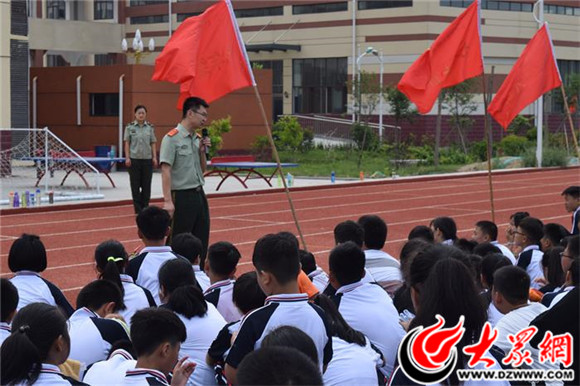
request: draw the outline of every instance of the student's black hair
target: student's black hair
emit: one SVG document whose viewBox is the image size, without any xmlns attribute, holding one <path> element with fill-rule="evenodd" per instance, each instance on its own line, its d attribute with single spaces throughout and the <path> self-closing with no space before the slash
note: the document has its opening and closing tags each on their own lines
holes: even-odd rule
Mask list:
<svg viewBox="0 0 580 386">
<path fill-rule="evenodd" d="M 147 108 L 143 105 L 140 104 L 136 105 L 134 109 L 134 113 L 138 113 L 136 112 L 140 109 L 144 109 L 146 113 L 147 112 Z"/>
<path fill-rule="evenodd" d="M 171 219 L 169 213 L 165 210 L 156 206 L 149 206 L 145 208 L 137 215 L 136 220 L 137 226 L 145 238 L 149 240 L 163 240 L 166 236 L 167 231 L 169 228 Z"/>
<path fill-rule="evenodd" d="M 356 344 L 364 347 L 366 344 L 366 340 L 364 334 L 352 328 L 344 319 L 338 310 L 336 304 L 327 296 L 323 294 L 319 294 L 314 300 L 314 303 L 320 307 L 324 311 L 328 321 L 332 335 L 337 337 L 349 343 Z"/>
<path fill-rule="evenodd" d="M 566 247 L 573 258 L 577 259 L 580 258 L 580 235 L 574 235 L 570 236 L 565 239 Z"/>
<path fill-rule="evenodd" d="M 124 272 L 126 264 L 128 263 L 128 255 L 123 245 L 118 240 L 108 240 L 101 243 L 96 247 L 94 255 L 97 267 L 100 271 L 99 278 L 115 283 L 119 288 L 123 297 L 124 297 L 124 289 L 121 281 L 120 274 Z"/>
<path fill-rule="evenodd" d="M 232 244 L 226 241 L 221 241 L 211 245 L 208 249 L 208 256 L 207 256 L 210 268 L 214 272 L 218 275 L 223 276 L 229 276 L 234 272 L 241 257 L 239 250 Z"/>
<path fill-rule="evenodd" d="M 475 246 L 472 252 L 474 254 L 476 254 L 482 257 L 484 257 L 490 254 L 502 254 L 501 249 L 495 245 L 490 243 L 484 242 L 486 243 L 480 243 Z"/>
<path fill-rule="evenodd" d="M 298 238 L 296 236 L 294 233 L 287 231 L 282 231 L 278 233 L 279 236 L 287 238 L 288 240 L 294 244 L 298 248 L 300 247 Z"/>
<path fill-rule="evenodd" d="M 185 286 L 181 286 L 172 291 L 166 304 L 169 309 L 190 319 L 194 317 L 202 317 L 206 315 L 208 307 L 202 292 L 199 288 L 193 285 L 189 285 Z"/>
<path fill-rule="evenodd" d="M 57 307 L 42 303 L 31 303 L 20 310 L 12 322 L 12 333 L 3 343 L 0 350 L 1 385 L 22 383 L 31 384 L 35 383 L 40 373 L 41 366 L 46 360 L 50 350 L 55 341 L 61 336 L 70 344 L 66 317 Z"/>
<path fill-rule="evenodd" d="M 176 253 L 186 258 L 193 265 L 198 258 L 200 258 L 200 269 L 203 270 L 203 266 L 201 263 L 201 255 L 203 250 L 203 246 L 201 240 L 194 235 L 188 232 L 184 232 L 176 235 L 171 238 L 171 247 L 174 253 Z"/>
<path fill-rule="evenodd" d="M 388 232 L 388 228 L 386 223 L 381 217 L 374 215 L 365 215 L 360 217 L 357 222 L 363 227 L 364 231 L 364 245 L 367 249 L 380 250 L 384 247 L 387 237 Z"/>
<path fill-rule="evenodd" d="M 531 217 L 526 217 L 520 222 L 518 226 L 528 238 L 531 244 L 540 245 L 540 241 L 543 236 L 543 223 L 539 219 Z"/>
<path fill-rule="evenodd" d="M 159 284 L 165 291 L 166 296 L 170 296 L 173 292 L 173 291 L 182 286 L 189 286 L 191 285 L 196 286 L 197 282 L 192 266 L 186 259 L 179 257 L 164 262 L 159 269 L 158 274 L 158 278 Z"/>
<path fill-rule="evenodd" d="M 131 341 L 127 339 L 122 339 L 117 341 L 116 341 L 112 344 L 110 349 L 109 352 L 109 358 L 114 351 L 120 349 L 125 351 L 130 354 L 133 359 L 136 359 L 137 357 L 134 346 L 133 345 Z"/>
<path fill-rule="evenodd" d="M 497 226 L 494 222 L 485 220 L 481 220 L 483 221 L 479 221 L 474 225 L 477 227 L 485 234 L 488 235 L 491 241 L 496 241 L 498 236 L 498 230 Z"/>
<path fill-rule="evenodd" d="M 300 249 L 299 252 L 299 256 L 302 270 L 307 274 L 307 275 L 316 270 L 317 266 L 315 257 L 312 253 L 302 249 Z"/>
<path fill-rule="evenodd" d="M 476 245 L 477 247 L 477 242 L 464 238 L 459 238 L 454 241 L 454 246 L 459 249 L 468 254 L 472 254 L 475 247 Z"/>
<path fill-rule="evenodd" d="M 520 222 L 525 218 L 530 216 L 531 215 L 527 212 L 523 211 L 519 212 L 516 212 L 509 216 L 511 221 L 513 218 L 514 225 L 515 227 L 519 226 Z"/>
<path fill-rule="evenodd" d="M 412 259 L 419 253 L 423 250 L 433 245 L 433 244 L 421 238 L 413 238 L 406 242 L 402 248 L 399 256 L 400 266 L 404 282 L 408 283 L 409 279 L 409 270 Z"/>
<path fill-rule="evenodd" d="M 549 239 L 553 247 L 562 246 L 562 243 L 565 238 L 570 236 L 570 234 L 566 228 L 560 224 L 554 223 L 544 224 L 543 231 L 543 237 Z"/>
<path fill-rule="evenodd" d="M 580 197 L 580 186 L 568 186 L 561 194 L 562 196 L 567 195 L 568 195 L 576 199 Z"/>
<path fill-rule="evenodd" d="M 364 228 L 359 224 L 351 220 L 347 220 L 336 225 L 334 229 L 334 234 L 335 244 L 340 244 L 349 241 L 353 242 L 362 249 L 364 242 Z"/>
<path fill-rule="evenodd" d="M 165 308 L 155 308 L 151 307 L 137 311 L 131 318 L 131 329 L 130 336 L 138 358 L 144 356 L 150 355 L 162 344 L 168 342 L 173 346 L 186 340 L 186 329 L 183 323 L 175 313 Z"/>
<path fill-rule="evenodd" d="M 123 301 L 123 297 L 119 288 L 115 283 L 107 280 L 95 280 L 83 287 L 77 297 L 76 303 L 77 309 L 84 307 L 94 311 L 100 308 L 105 304 L 113 301 L 115 304 L 114 312 L 124 309 L 125 306 Z"/>
<path fill-rule="evenodd" d="M 186 118 L 188 110 L 194 110 L 192 111 L 197 112 L 201 106 L 206 107 L 204 108 L 209 108 L 209 104 L 203 99 L 198 97 L 189 97 L 184 101 L 182 109 L 182 118 Z"/>
<path fill-rule="evenodd" d="M 301 352 L 296 349 L 287 347 L 267 347 L 252 352 L 244 357 L 237 370 L 237 380 L 239 385 L 323 385 L 322 378 L 318 365 L 314 363 L 311 359 Z"/>
<path fill-rule="evenodd" d="M 455 221 L 450 217 L 437 217 L 431 221 L 431 225 L 435 230 L 439 230 L 442 232 L 444 240 L 448 240 L 449 239 L 455 241 L 457 238 L 457 227 Z"/>
<path fill-rule="evenodd" d="M 484 256 L 481 263 L 481 274 L 484 280 L 491 289 L 494 283 L 493 278 L 495 271 L 502 267 L 512 265 L 511 261 L 504 255 L 500 253 L 491 253 Z"/>
<path fill-rule="evenodd" d="M 542 266 L 547 269 L 546 279 L 550 285 L 557 287 L 563 286 L 565 279 L 565 273 L 562 269 L 560 252 L 561 254 L 565 248 L 561 246 L 556 247 L 552 247 L 545 251 L 542 257 Z"/>
<path fill-rule="evenodd" d="M 480 280 L 479 280 L 481 276 L 482 262 L 482 257 L 476 254 L 469 254 L 469 259 L 471 264 L 473 268 L 476 287 L 477 287 L 478 291 L 481 291 L 482 287 Z"/>
<path fill-rule="evenodd" d="M 12 272 L 16 272 L 24 270 L 33 271 L 38 273 L 44 271 L 47 267 L 47 256 L 45 248 L 38 235 L 23 234 L 12 243 L 8 256 L 8 264 L 9 268 Z"/>
<path fill-rule="evenodd" d="M 296 280 L 300 270 L 300 266 L 298 250 L 298 244 L 294 242 L 286 235 L 280 233 L 276 234 L 268 234 L 260 238 L 255 244 L 252 259 L 253 264 L 257 270 L 264 271 L 272 274 L 279 283 L 283 285 Z"/>
<path fill-rule="evenodd" d="M 454 326 L 458 323 L 461 316 L 465 317 L 464 324 L 465 334 L 457 346 L 458 360 L 458 368 L 463 368 L 465 356 L 462 351 L 463 347 L 477 342 L 487 318 L 486 306 L 479 295 L 467 266 L 458 259 L 444 257 L 435 263 L 422 287 L 419 297 L 421 306 L 416 309 L 417 313 L 410 325 L 409 330 L 419 326 L 427 327 L 435 324 L 437 313 L 445 318 L 445 327 L 449 328 Z M 450 377 L 452 385 L 456 380 L 455 374 Z M 420 256 L 416 256 L 414 262 L 420 261 Z"/>
<path fill-rule="evenodd" d="M 314 363 L 318 363 L 318 354 L 316 346 L 314 342 L 310 336 L 301 330 L 293 326 L 285 325 L 276 328 L 268 333 L 264 339 L 262 340 L 261 347 L 284 347 L 295 348 L 310 358 Z"/>
<path fill-rule="evenodd" d="M 417 239 L 422 239 L 427 242 L 432 243 L 434 242 L 434 237 L 433 232 L 430 227 L 423 225 L 417 225 L 409 232 L 408 236 L 408 240 Z"/>
<path fill-rule="evenodd" d="M 239 276 L 234 283 L 232 299 L 237 308 L 244 314 L 263 306 L 266 300 L 266 296 L 261 289 L 257 280 L 257 275 L 255 271 L 251 271 Z"/>
<path fill-rule="evenodd" d="M 576 258 L 572 260 L 572 262 L 569 269 L 571 276 L 572 285 L 577 287 L 580 283 L 580 259 Z"/>
<path fill-rule="evenodd" d="M 341 286 L 351 284 L 361 280 L 365 274 L 364 270 L 365 264 L 365 254 L 358 245 L 351 241 L 346 242 L 338 245 L 331 250 L 329 257 L 329 269 Z"/>
<path fill-rule="evenodd" d="M 493 284 L 494 286 L 494 290 L 500 293 L 510 304 L 515 305 L 523 304 L 527 302 L 529 297 L 530 278 L 526 271 L 520 267 L 511 265 L 498 269 L 494 274 Z"/>
<path fill-rule="evenodd" d="M 17 288 L 6 278 L 1 278 L 0 281 L 0 311 L 1 315 L 0 322 L 10 322 L 8 320 L 17 308 L 19 301 L 19 297 Z"/>
</svg>

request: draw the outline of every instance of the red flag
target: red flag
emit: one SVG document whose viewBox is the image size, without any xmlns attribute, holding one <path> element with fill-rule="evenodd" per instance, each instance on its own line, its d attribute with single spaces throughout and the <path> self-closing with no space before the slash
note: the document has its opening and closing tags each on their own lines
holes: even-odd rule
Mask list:
<svg viewBox="0 0 580 386">
<path fill-rule="evenodd" d="M 483 63 L 481 47 L 480 26 L 480 15 L 479 0 L 476 0 L 443 31 L 432 44 L 430 48 L 417 59 L 405 73 L 398 84 L 398 89 L 406 95 L 417 107 L 420 113 L 425 114 L 429 112 L 436 100 L 441 89 L 455 85 L 483 73 Z"/>
<path fill-rule="evenodd" d="M 506 130 L 516 115 L 528 105 L 550 90 L 561 85 L 562 83 L 555 57 L 547 23 L 534 35 L 515 64 L 488 107 L 488 113 Z"/>
<path fill-rule="evenodd" d="M 207 9 L 203 14 L 186 19 L 174 33 L 155 62 L 155 70 L 152 80 L 163 80 L 180 84 L 180 98 L 178 104 L 180 110 L 184 99 L 194 95 L 204 99 L 209 103 L 235 90 L 256 84 L 251 70 L 243 41 L 229 0 L 223 0 Z"/>
</svg>

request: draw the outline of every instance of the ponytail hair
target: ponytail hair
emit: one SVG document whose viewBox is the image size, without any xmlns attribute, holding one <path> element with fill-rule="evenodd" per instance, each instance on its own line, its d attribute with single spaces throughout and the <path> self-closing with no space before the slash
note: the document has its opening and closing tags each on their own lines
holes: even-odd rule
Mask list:
<svg viewBox="0 0 580 386">
<path fill-rule="evenodd" d="M 0 350 L 1 372 L 0 381 L 1 385 L 23 383 L 32 384 L 36 382 L 40 373 L 42 363 L 46 361 L 50 350 L 54 342 L 62 335 L 70 346 L 70 340 L 67 329 L 66 318 L 57 307 L 42 303 L 31 303 L 19 311 L 12 322 L 12 333 L 3 343 Z"/>
<path fill-rule="evenodd" d="M 98 278 L 110 281 L 117 285 L 121 292 L 122 297 L 124 298 L 124 289 L 121 281 L 120 274 L 124 272 L 128 259 L 128 255 L 123 245 L 119 241 L 111 239 L 103 242 L 98 245 L 95 250 L 95 259 L 97 267 L 100 273 Z M 121 309 L 125 309 L 124 305 Z"/>
<path fill-rule="evenodd" d="M 202 317 L 206 315 L 208 307 L 204 297 L 201 291 L 193 285 L 188 285 L 184 286 L 180 286 L 171 292 L 169 300 L 167 303 L 167 307 L 176 313 L 180 314 L 189 319 L 193 317 Z"/>
</svg>

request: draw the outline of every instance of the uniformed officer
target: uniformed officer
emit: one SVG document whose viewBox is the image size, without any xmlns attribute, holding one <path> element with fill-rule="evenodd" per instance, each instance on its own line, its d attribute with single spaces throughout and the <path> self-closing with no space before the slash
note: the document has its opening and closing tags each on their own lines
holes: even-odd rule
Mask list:
<svg viewBox="0 0 580 386">
<path fill-rule="evenodd" d="M 205 256 L 208 246 L 210 227 L 209 209 L 207 199 L 203 190 L 204 180 L 203 176 L 206 169 L 206 160 L 205 149 L 211 145 L 209 138 L 202 138 L 195 130 L 205 124 L 208 114 L 206 108 L 210 107 L 203 99 L 196 97 L 190 97 L 184 102 L 182 112 L 182 120 L 175 128 L 165 135 L 161 143 L 160 154 L 164 207 L 172 217 L 171 231 L 166 243 L 170 245 L 172 236 L 181 233 L 189 232 L 199 238 L 203 245 L 202 256 Z"/>
<path fill-rule="evenodd" d="M 145 106 L 141 105 L 137 105 L 134 110 L 136 119 L 125 127 L 124 140 L 126 159 L 125 163 L 129 170 L 130 182 L 134 208 L 136 214 L 149 205 L 151 193 L 151 185 L 153 168 L 157 166 L 157 157 L 156 142 L 157 142 L 153 125 L 146 120 L 147 110 Z"/>
</svg>

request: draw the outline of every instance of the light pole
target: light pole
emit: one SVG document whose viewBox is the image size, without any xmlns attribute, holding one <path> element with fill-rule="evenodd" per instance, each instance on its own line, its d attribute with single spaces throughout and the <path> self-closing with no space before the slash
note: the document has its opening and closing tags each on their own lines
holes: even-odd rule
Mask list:
<svg viewBox="0 0 580 386">
<path fill-rule="evenodd" d="M 138 28 L 135 33 L 135 36 L 133 40 L 132 49 L 134 50 L 130 51 L 128 49 L 128 45 L 127 40 L 123 37 L 121 44 L 122 51 L 128 55 L 133 56 L 135 60 L 135 64 L 140 64 L 142 58 L 148 55 L 155 50 L 155 41 L 151 38 L 149 39 L 148 48 L 149 52 L 145 52 L 143 42 L 141 38 L 141 33 Z"/>
<path fill-rule="evenodd" d="M 361 68 L 360 61 L 366 54 L 371 54 L 377 57 L 380 63 L 379 91 L 379 139 L 382 143 L 383 133 L 383 95 L 382 91 L 383 85 L 383 77 L 384 67 L 383 54 L 372 47 L 369 46 L 357 59 L 358 76 L 359 90 L 359 98 L 360 100 L 361 76 Z M 359 99 L 359 121 L 360 119 L 360 110 L 362 104 Z"/>
<path fill-rule="evenodd" d="M 359 101 L 358 111 L 357 122 L 360 122 L 360 118 L 362 107 L 362 103 L 361 82 L 361 66 L 360 62 L 363 57 L 368 54 L 372 53 L 373 49 L 372 47 L 367 47 L 367 48 L 363 53 L 359 55 L 356 61 L 357 67 L 358 92 Z"/>
</svg>

